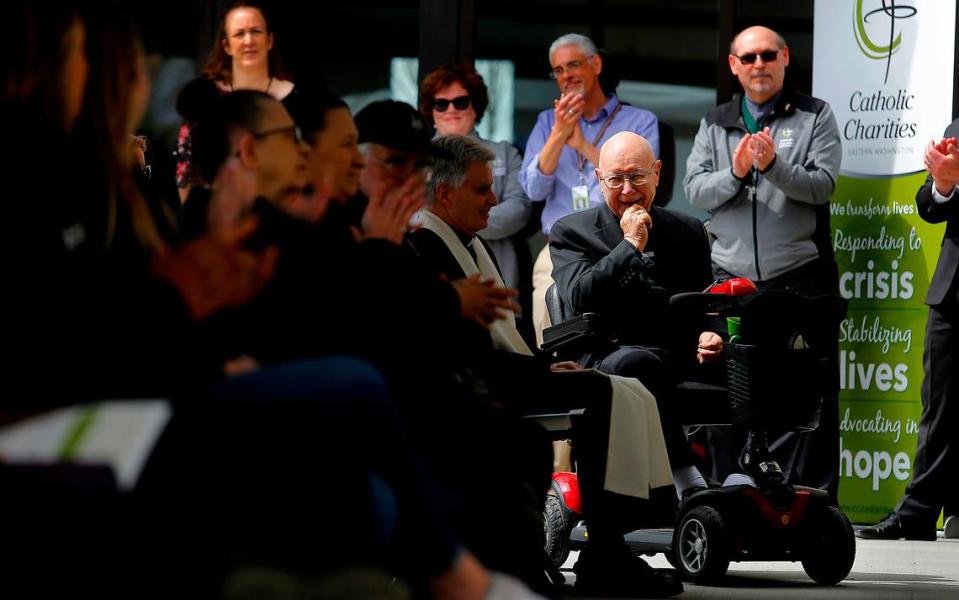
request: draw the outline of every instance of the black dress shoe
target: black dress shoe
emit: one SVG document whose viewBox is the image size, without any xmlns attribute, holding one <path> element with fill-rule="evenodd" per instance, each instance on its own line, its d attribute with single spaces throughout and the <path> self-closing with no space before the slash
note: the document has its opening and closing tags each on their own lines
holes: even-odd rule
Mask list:
<svg viewBox="0 0 959 600">
<path fill-rule="evenodd" d="M 578 596 L 641 598 L 666 598 L 682 593 L 684 589 L 683 585 L 676 572 L 671 570 L 655 570 L 625 547 L 611 551 L 597 551 L 587 545 L 581 552 L 573 570 L 576 575 L 574 588 Z"/>
<path fill-rule="evenodd" d="M 864 539 L 893 540 L 904 538 L 908 540 L 931 541 L 935 541 L 937 537 L 935 529 L 924 529 L 913 527 L 904 527 L 897 513 L 893 512 L 888 515 L 881 521 L 875 525 L 862 528 L 856 531 L 857 537 Z"/>
<path fill-rule="evenodd" d="M 708 489 L 708 487 L 698 486 L 694 486 L 686 489 L 682 492 L 678 503 L 675 508 L 673 516 L 673 522 L 668 526 L 674 526 L 676 522 L 683 513 L 686 503 L 692 496 Z"/>
<path fill-rule="evenodd" d="M 700 486 L 695 486 L 688 488 L 682 492 L 676 511 L 677 515 L 682 511 L 684 506 L 691 497 L 710 488 L 701 486 Z"/>
<path fill-rule="evenodd" d="M 946 516 L 944 523 L 944 537 L 948 539 L 959 539 L 959 514 Z"/>
<path fill-rule="evenodd" d="M 775 486 L 785 484 L 785 477 L 779 465 L 773 458 L 768 446 L 766 431 L 750 431 L 747 442 L 742 451 L 738 463 L 743 472 L 752 477 L 761 488 L 766 484 Z"/>
<path fill-rule="evenodd" d="M 705 486 L 697 486 L 699 485 L 688 488 L 682 492 L 680 500 L 680 507 L 685 504 L 688 499 L 694 495 L 705 490 L 710 489 Z"/>
</svg>

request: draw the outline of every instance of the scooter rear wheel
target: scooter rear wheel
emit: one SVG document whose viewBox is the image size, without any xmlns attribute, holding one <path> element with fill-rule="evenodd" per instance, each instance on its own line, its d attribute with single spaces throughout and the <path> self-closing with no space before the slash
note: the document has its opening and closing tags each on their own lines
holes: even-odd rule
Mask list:
<svg viewBox="0 0 959 600">
<path fill-rule="evenodd" d="M 812 533 L 808 545 L 808 554 L 802 561 L 803 568 L 809 577 L 821 585 L 835 585 L 847 577 L 854 565 L 856 550 L 855 534 L 848 519 L 837 507 L 827 506 L 823 512 L 812 524 Z"/>
<path fill-rule="evenodd" d="M 557 569 L 563 567 L 570 553 L 570 542 L 571 524 L 567 522 L 566 514 L 559 498 L 552 494 L 547 494 L 544 514 L 545 518 L 546 553 L 550 560 Z"/>
</svg>

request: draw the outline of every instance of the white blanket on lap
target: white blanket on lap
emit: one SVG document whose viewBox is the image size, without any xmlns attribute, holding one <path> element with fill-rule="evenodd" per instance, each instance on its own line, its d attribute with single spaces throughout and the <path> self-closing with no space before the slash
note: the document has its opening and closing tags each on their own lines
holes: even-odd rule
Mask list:
<svg viewBox="0 0 959 600">
<path fill-rule="evenodd" d="M 608 491 L 629 496 L 647 499 L 651 488 L 672 485 L 673 481 L 657 406 L 653 395 L 638 380 L 602 374 L 610 378 L 612 390 L 611 414 L 605 486 Z M 472 243 L 476 258 L 476 262 L 450 226 L 425 208 L 417 214 L 414 220 L 441 238 L 467 277 L 479 272 L 484 279 L 492 279 L 499 287 L 505 287 L 492 259 L 481 242 Z M 498 320 L 489 328 L 493 343 L 498 350 L 532 356 L 532 353 L 516 329 L 514 316 L 510 313 L 506 318 Z"/>
<path fill-rule="evenodd" d="M 672 485 L 673 481 L 661 423 L 655 398 L 638 379 L 609 375 L 613 391 L 612 397 L 610 434 L 605 483 L 605 490 L 633 497 L 648 498 L 650 489 Z"/>
</svg>

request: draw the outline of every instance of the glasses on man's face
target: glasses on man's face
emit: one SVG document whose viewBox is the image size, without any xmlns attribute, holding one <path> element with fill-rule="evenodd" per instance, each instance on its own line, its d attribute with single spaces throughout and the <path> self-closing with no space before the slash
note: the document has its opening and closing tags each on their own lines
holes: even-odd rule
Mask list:
<svg viewBox="0 0 959 600">
<path fill-rule="evenodd" d="M 433 108 L 438 112 L 445 112 L 451 104 L 456 109 L 462 111 L 469 107 L 470 103 L 470 98 L 467 94 L 450 99 L 440 98 L 434 98 L 433 103 Z"/>
<path fill-rule="evenodd" d="M 261 132 L 253 132 L 252 134 L 255 139 L 260 140 L 272 135 L 279 134 L 283 134 L 290 135 L 293 140 L 298 144 L 305 143 L 303 135 L 299 127 L 295 125 L 291 126 L 266 130 Z"/>
<path fill-rule="evenodd" d="M 779 49 L 775 50 L 768 50 L 757 53 L 751 52 L 736 57 L 745 65 L 751 65 L 755 63 L 757 59 L 757 57 L 762 59 L 763 63 L 770 63 L 775 61 L 778 57 Z"/>
<path fill-rule="evenodd" d="M 585 65 L 585 61 L 577 60 L 568 62 L 565 66 L 556 66 L 548 74 L 550 78 L 555 80 L 563 76 L 564 73 L 578 71 Z"/>
<path fill-rule="evenodd" d="M 602 179 L 607 187 L 611 189 L 616 189 L 623 188 L 627 179 L 633 187 L 640 187 L 646 184 L 654 170 L 650 169 L 640 169 L 640 170 L 625 174 L 616 173 L 605 175 Z"/>
<path fill-rule="evenodd" d="M 367 158 L 380 165 L 389 173 L 398 178 L 404 178 L 416 172 L 421 171 L 429 166 L 429 159 L 426 157 L 419 157 L 411 155 L 395 154 L 389 154 L 384 158 L 372 154 Z"/>
</svg>

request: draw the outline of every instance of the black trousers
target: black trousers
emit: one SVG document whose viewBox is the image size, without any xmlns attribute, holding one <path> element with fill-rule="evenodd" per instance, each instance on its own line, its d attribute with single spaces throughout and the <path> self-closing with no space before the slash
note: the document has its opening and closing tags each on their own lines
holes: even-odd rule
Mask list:
<svg viewBox="0 0 959 600">
<path fill-rule="evenodd" d="M 959 514 L 959 495 L 954 491 L 959 470 L 959 369 L 959 306 L 953 291 L 942 304 L 929 308 L 923 357 L 924 378 L 921 387 L 922 412 L 918 435 L 912 479 L 897 509 L 900 519 L 911 527 L 926 529 L 933 527 L 943 507 L 947 515 Z"/>
<path fill-rule="evenodd" d="M 442 497 L 403 427 L 399 411 L 381 375 L 366 362 L 343 356 L 331 356 L 273 367 L 227 380 L 176 402 L 175 415 L 156 450 L 137 492 L 142 505 L 163 507 L 164 518 L 157 520 L 157 537 L 192 539 L 178 552 L 187 570 L 196 563 L 202 569 L 218 562 L 224 570 L 239 564 L 277 564 L 296 571 L 314 572 L 356 563 L 380 563 L 416 579 L 443 572 L 452 562 L 461 545 L 443 509 Z M 383 535 L 389 527 L 382 514 L 378 481 L 387 485 L 386 507 L 394 512 L 392 534 Z M 402 558 L 414 553 L 420 559 L 414 566 L 403 563 Z"/>
<path fill-rule="evenodd" d="M 402 399 L 403 416 L 415 444 L 440 492 L 443 507 L 463 544 L 488 568 L 514 575 L 535 588 L 544 583 L 544 524 L 543 509 L 552 473 L 552 447 L 548 436 L 541 426 L 511 408 L 513 392 L 519 398 L 523 397 L 522 377 L 507 364 L 498 372 L 505 382 L 500 386 L 477 375 L 475 370 L 463 370 L 450 379 L 425 366 L 394 378 L 398 395 Z M 414 553 L 408 558 L 415 563 L 421 560 Z M 506 389 L 509 393 L 495 393 L 498 387 Z"/>
<path fill-rule="evenodd" d="M 662 349 L 633 346 L 622 346 L 597 362 L 595 368 L 603 372 L 637 379 L 647 387 L 656 399 L 671 467 L 675 468 L 691 467 L 695 462 L 677 412 L 678 408 L 673 401 L 672 390 L 679 381 L 679 376 L 668 359 L 668 354 Z"/>
<path fill-rule="evenodd" d="M 572 441 L 583 508 L 583 517 L 589 529 L 589 544 L 595 546 L 624 545 L 622 535 L 644 526 L 663 525 L 670 523 L 676 500 L 675 491 L 671 486 L 652 491 L 650 501 L 609 492 L 604 490 L 611 407 L 611 385 L 608 377 L 594 372 L 551 373 L 543 361 L 519 355 L 501 355 L 496 373 L 486 373 L 485 379 L 489 381 L 492 395 L 524 414 L 539 414 L 585 408 L 584 414 L 573 419 Z"/>
<path fill-rule="evenodd" d="M 416 580 L 447 570 L 462 546 L 448 522 L 440 494 L 413 449 L 381 375 L 368 364 L 350 357 L 332 356 L 269 368 L 175 398 L 172 416 L 132 493 L 118 494 L 111 480 L 88 475 L 47 477 L 0 470 L 0 489 L 4 489 L 4 505 L 14 516 L 3 532 L 16 561 L 7 560 L 1 589 L 14 590 L 20 581 L 30 585 L 25 596 L 54 597 L 76 594 L 106 598 L 220 597 L 224 576 L 242 566 L 273 567 L 311 577 L 352 565 L 372 565 L 394 571 L 400 555 L 416 557 L 404 574 Z"/>
</svg>

